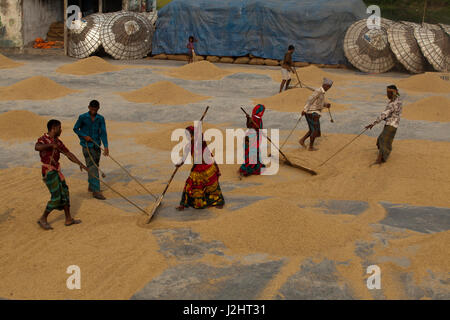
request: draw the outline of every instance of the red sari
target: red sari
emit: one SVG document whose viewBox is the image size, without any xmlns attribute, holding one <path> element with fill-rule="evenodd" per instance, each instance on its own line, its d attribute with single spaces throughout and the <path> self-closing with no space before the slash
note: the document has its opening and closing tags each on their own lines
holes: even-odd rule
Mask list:
<svg viewBox="0 0 450 320">
<path fill-rule="evenodd" d="M 256 130 L 256 135 L 249 131 L 246 135 L 246 139 L 248 138 L 248 142 L 246 141 L 245 148 L 245 163 L 241 165 L 239 170 L 241 174 L 245 176 L 254 175 L 261 175 L 261 168 L 266 166 L 260 162 L 260 146 L 261 140 L 260 129 L 263 129 L 263 122 L 262 117 L 265 111 L 265 106 L 258 103 L 254 108 L 252 112 L 252 121 L 247 121 L 247 128 Z M 255 159 L 256 159 L 256 163 L 251 163 L 250 164 L 251 160 Z M 253 143 L 249 142 L 252 141 Z"/>
</svg>

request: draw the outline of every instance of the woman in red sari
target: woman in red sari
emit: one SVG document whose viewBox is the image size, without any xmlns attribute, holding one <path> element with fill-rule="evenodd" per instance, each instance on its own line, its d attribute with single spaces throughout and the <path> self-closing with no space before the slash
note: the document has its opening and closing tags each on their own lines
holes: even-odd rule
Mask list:
<svg viewBox="0 0 450 320">
<path fill-rule="evenodd" d="M 221 191 L 218 179 L 221 174 L 217 165 L 205 142 L 202 134 L 201 138 L 202 144 L 202 164 L 193 164 L 189 177 L 186 181 L 181 200 L 177 210 L 181 211 L 188 207 L 192 207 L 196 209 L 202 209 L 214 206 L 220 209 L 224 206 L 224 198 Z M 190 135 L 191 140 L 190 147 L 191 155 L 194 156 L 194 127 L 190 126 L 185 129 Z M 183 160 L 176 166 L 181 166 L 184 162 L 189 152 L 189 144 L 185 150 Z M 211 160 L 212 161 L 206 161 L 205 157 L 209 155 Z M 213 162 L 210 164 L 206 163 L 208 162 Z"/>
<path fill-rule="evenodd" d="M 261 168 L 265 167 L 265 165 L 261 163 L 260 154 L 260 149 L 261 137 L 260 130 L 263 129 L 263 122 L 262 117 L 265 111 L 265 105 L 258 104 L 253 108 L 251 119 L 247 115 L 247 128 L 255 130 L 248 130 L 246 135 L 245 142 L 245 163 L 241 165 L 239 170 L 240 176 L 259 175 L 261 174 Z"/>
</svg>

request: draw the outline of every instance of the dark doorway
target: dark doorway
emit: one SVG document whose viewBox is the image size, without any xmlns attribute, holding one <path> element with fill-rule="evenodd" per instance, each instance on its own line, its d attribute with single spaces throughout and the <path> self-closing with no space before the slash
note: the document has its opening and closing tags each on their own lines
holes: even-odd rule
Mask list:
<svg viewBox="0 0 450 320">
<path fill-rule="evenodd" d="M 103 11 L 104 13 L 111 12 L 121 11 L 122 9 L 122 0 L 103 0 Z"/>
<path fill-rule="evenodd" d="M 98 0 L 68 0 L 68 5 L 76 5 L 80 7 L 82 14 L 83 17 L 94 13 L 97 13 L 99 8 L 98 5 Z"/>
<path fill-rule="evenodd" d="M 95 13 L 99 12 L 99 5 L 98 7 L 99 0 L 68 0 L 68 5 L 76 5 L 80 7 L 83 16 L 86 16 Z M 122 0 L 103 0 L 103 13 L 111 12 L 122 11 Z"/>
</svg>

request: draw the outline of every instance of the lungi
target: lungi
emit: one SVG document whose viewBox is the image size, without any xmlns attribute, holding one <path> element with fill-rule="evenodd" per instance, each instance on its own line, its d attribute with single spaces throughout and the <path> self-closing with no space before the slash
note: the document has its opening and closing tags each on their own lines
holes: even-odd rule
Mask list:
<svg viewBox="0 0 450 320">
<path fill-rule="evenodd" d="M 383 130 L 381 134 L 379 136 L 377 140 L 377 146 L 382 156 L 382 160 L 385 162 L 388 158 L 392 150 L 392 145 L 394 138 L 396 134 L 397 128 L 394 127 L 389 125 L 385 125 Z"/>
<path fill-rule="evenodd" d="M 284 68 L 281 68 L 282 78 L 282 80 L 290 80 L 291 78 L 290 72 Z"/>
<path fill-rule="evenodd" d="M 100 188 L 99 173 L 98 168 L 101 155 L 101 149 L 95 146 L 88 149 L 92 157 L 92 160 L 86 147 L 83 147 L 82 149 L 88 171 L 89 172 L 88 177 L 89 189 L 94 192 L 100 192 Z"/>
<path fill-rule="evenodd" d="M 321 136 L 320 121 L 320 115 L 314 112 L 312 113 L 306 113 L 305 117 L 307 121 L 309 129 L 309 130 L 311 133 L 311 137 L 315 138 Z"/>
<path fill-rule="evenodd" d="M 49 171 L 43 179 L 45 183 L 51 194 L 51 198 L 48 202 L 46 207 L 46 211 L 50 212 L 54 210 L 63 210 L 65 206 L 70 206 L 69 191 L 68 187 L 65 180 L 61 180 L 61 178 L 57 171 Z"/>
</svg>

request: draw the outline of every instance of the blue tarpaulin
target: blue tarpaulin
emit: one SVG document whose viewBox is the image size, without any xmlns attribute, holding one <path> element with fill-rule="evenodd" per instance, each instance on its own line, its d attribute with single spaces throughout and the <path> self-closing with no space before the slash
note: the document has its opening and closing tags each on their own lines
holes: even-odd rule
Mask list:
<svg viewBox="0 0 450 320">
<path fill-rule="evenodd" d="M 199 40 L 195 45 L 197 55 L 232 56 L 236 57 L 250 54 L 257 57 L 282 60 L 289 44 L 293 44 L 297 48 L 293 57 L 294 61 L 304 61 L 313 63 L 332 64 L 347 63 L 343 49 L 343 41 L 347 28 L 356 21 L 368 17 L 363 0 L 179 0 L 174 0 L 159 11 L 155 35 L 154 33 L 152 54 L 186 54 L 188 50 L 186 47 L 190 34 Z"/>
</svg>

